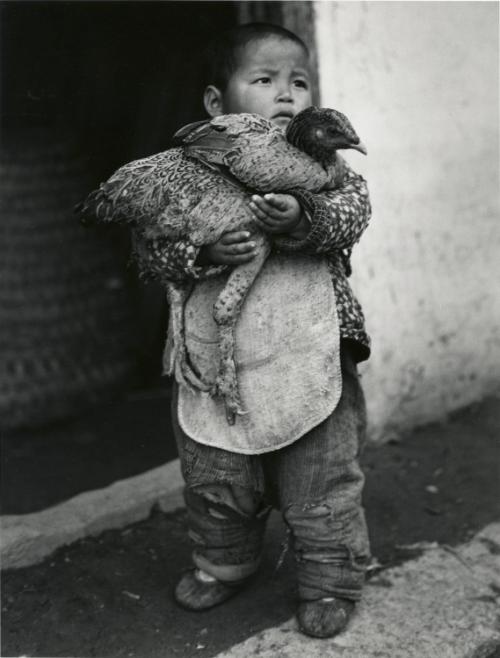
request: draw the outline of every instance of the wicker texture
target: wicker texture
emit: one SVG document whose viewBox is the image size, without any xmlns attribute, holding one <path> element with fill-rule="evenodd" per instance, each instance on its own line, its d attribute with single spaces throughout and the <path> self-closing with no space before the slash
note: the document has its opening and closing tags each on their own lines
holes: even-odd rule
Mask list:
<svg viewBox="0 0 500 658">
<path fill-rule="evenodd" d="M 110 237 L 80 227 L 73 214 L 73 207 L 92 186 L 84 160 L 67 139 L 54 143 L 53 134 L 16 143 L 16 149 L 3 144 L 0 166 L 1 187 L 0 201 L 0 425 L 4 430 L 41 425 L 77 412 L 126 381 L 134 365 L 131 307 L 125 282 L 123 256 L 119 254 Z"/>
</svg>

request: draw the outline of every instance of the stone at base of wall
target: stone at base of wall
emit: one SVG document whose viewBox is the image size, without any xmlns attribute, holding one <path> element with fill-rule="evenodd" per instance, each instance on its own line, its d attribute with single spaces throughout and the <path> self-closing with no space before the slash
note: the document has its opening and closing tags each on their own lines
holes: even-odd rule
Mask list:
<svg viewBox="0 0 500 658">
<path fill-rule="evenodd" d="M 1 518 L 1 569 L 25 567 L 38 563 L 59 547 L 73 542 L 85 536 L 99 534 L 105 530 L 123 527 L 148 517 L 155 504 L 163 511 L 171 511 L 183 506 L 182 489 L 183 483 L 178 459 L 134 477 L 114 483 L 106 488 L 83 493 L 55 506 L 39 512 L 22 515 L 6 515 Z"/>
</svg>

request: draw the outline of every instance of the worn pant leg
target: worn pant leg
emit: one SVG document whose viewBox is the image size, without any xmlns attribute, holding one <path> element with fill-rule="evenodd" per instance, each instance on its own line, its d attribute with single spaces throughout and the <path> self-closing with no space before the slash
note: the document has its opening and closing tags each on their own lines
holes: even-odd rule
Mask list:
<svg viewBox="0 0 500 658">
<path fill-rule="evenodd" d="M 335 596 L 356 600 L 360 599 L 369 552 L 369 541 L 361 499 L 364 477 L 358 461 L 366 430 L 366 416 L 364 398 L 358 377 L 356 364 L 348 352 L 343 351 L 342 358 L 343 391 L 338 405 L 331 416 L 299 440 L 281 451 L 277 463 L 281 508 L 286 522 L 291 530 L 297 569 L 299 599 L 304 600 L 316 600 L 324 597 Z"/>
<path fill-rule="evenodd" d="M 246 578 L 257 570 L 260 561 L 264 531 L 270 507 L 264 504 L 264 480 L 259 456 L 237 454 L 197 443 L 187 436 L 178 423 L 177 412 L 177 387 L 175 386 L 172 401 L 172 421 L 180 458 L 182 473 L 186 484 L 185 497 L 188 515 L 189 536 L 194 544 L 193 559 L 196 566 L 221 581 L 232 582 Z"/>
</svg>

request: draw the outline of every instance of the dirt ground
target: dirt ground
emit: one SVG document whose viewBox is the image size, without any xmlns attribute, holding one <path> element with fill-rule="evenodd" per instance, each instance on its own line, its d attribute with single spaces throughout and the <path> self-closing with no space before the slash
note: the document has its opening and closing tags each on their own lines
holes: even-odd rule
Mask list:
<svg viewBox="0 0 500 658">
<path fill-rule="evenodd" d="M 77 417 L 36 429 L 28 429 L 4 434 L 0 437 L 2 477 L 1 482 L 1 514 L 25 514 L 47 508 L 82 492 L 106 487 L 114 481 L 134 476 L 176 458 L 177 452 L 171 430 L 170 409 L 170 389 L 167 378 L 162 378 L 162 383 L 157 388 L 133 392 L 122 398 L 102 404 Z"/>
<path fill-rule="evenodd" d="M 182 569 L 189 567 L 189 548 L 184 510 L 169 514 L 156 511 L 146 520 L 121 530 L 108 531 L 97 537 L 90 537 L 59 550 L 43 563 L 29 568 L 4 572 L 2 588 L 2 656 L 138 656 L 145 658 L 184 656 L 212 656 L 255 633 L 288 619 L 294 612 L 293 564 L 289 552 L 280 570 L 276 568 L 284 537 L 284 528 L 278 513 L 271 518 L 264 561 L 259 575 L 245 592 L 226 605 L 203 613 L 187 613 L 177 608 L 172 599 L 172 589 Z M 414 557 L 419 552 L 406 547 L 416 542 L 431 541 L 452 545 L 462 542 L 487 524 L 500 517 L 500 462 L 499 457 L 500 407 L 498 398 L 493 398 L 454 415 L 445 423 L 426 426 L 383 446 L 369 446 L 363 459 L 366 476 L 365 502 L 374 556 L 384 568 Z M 383 586 L 383 578 L 377 578 L 378 585 Z"/>
</svg>

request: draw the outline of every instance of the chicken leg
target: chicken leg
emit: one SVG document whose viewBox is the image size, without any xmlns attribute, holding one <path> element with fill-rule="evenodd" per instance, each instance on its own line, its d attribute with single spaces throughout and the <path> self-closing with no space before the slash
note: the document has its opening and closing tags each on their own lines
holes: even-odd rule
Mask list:
<svg viewBox="0 0 500 658">
<path fill-rule="evenodd" d="M 248 292 L 263 266 L 270 252 L 270 241 L 263 233 L 254 237 L 256 244 L 257 254 L 253 260 L 234 269 L 229 277 L 227 282 L 214 305 L 214 318 L 218 328 L 220 357 L 218 374 L 210 394 L 220 396 L 224 399 L 226 410 L 226 417 L 229 424 L 233 425 L 235 421 L 235 416 L 246 413 L 242 407 L 236 374 L 235 355 L 235 327 L 244 301 Z"/>
</svg>

